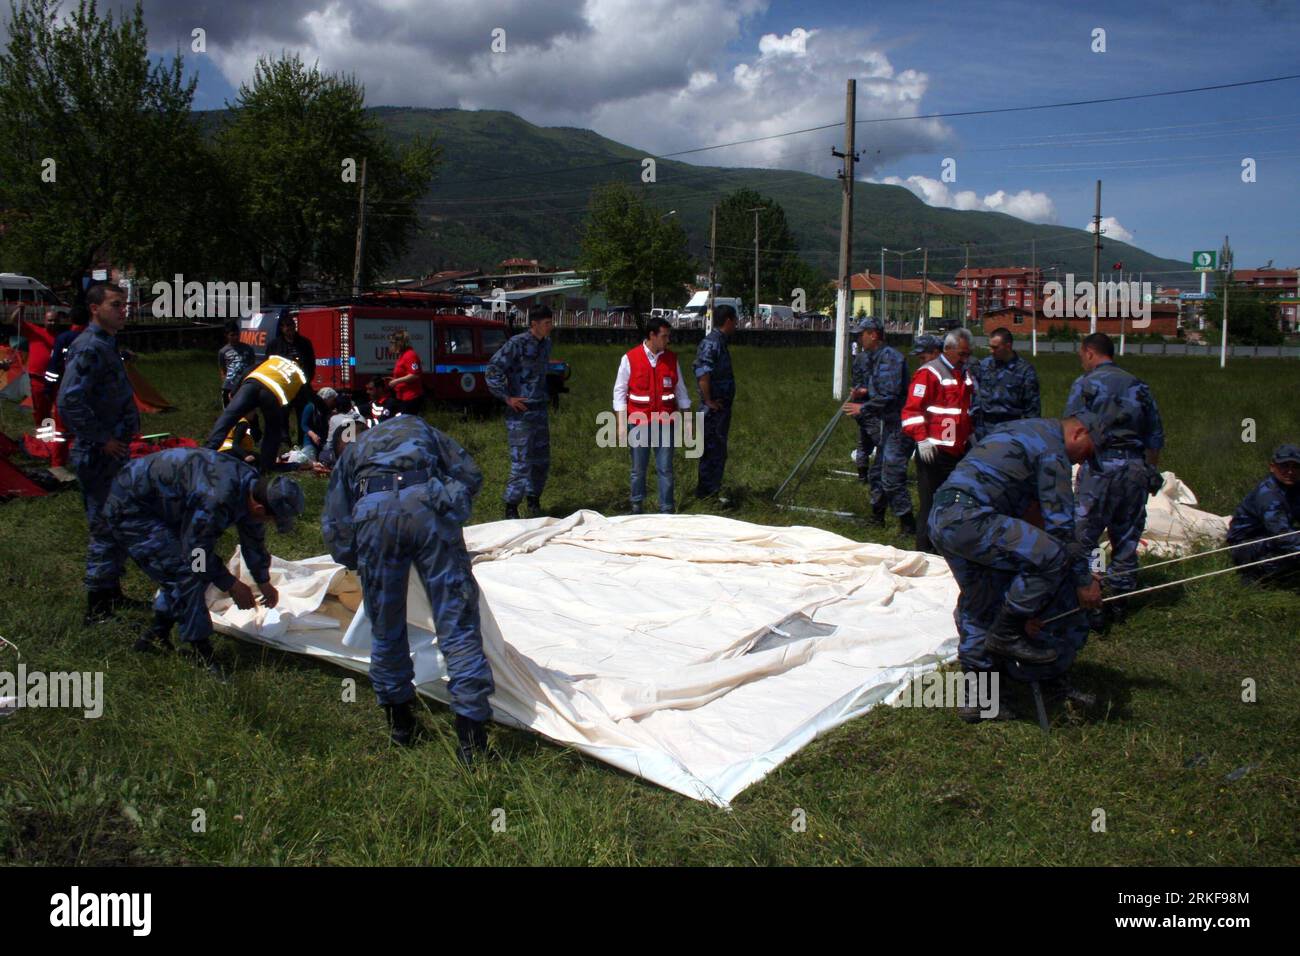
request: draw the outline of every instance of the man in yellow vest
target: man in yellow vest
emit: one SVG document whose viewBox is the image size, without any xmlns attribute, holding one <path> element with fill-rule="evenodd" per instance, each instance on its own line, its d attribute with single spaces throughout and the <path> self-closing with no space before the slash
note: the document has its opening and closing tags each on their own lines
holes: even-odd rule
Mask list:
<svg viewBox="0 0 1300 956">
<path fill-rule="evenodd" d="M 260 411 L 264 425 L 260 451 L 259 465 L 263 471 L 271 469 L 275 464 L 286 427 L 286 409 L 306 383 L 305 375 L 297 363 L 289 358 L 277 355 L 270 356 L 248 374 L 217 421 L 204 444 L 211 449 L 220 451 L 224 442 L 240 419 L 253 412 Z"/>
<path fill-rule="evenodd" d="M 254 432 L 254 421 L 252 416 L 246 415 L 228 432 L 218 451 L 229 454 L 249 464 L 256 465 L 258 460 Z"/>
</svg>

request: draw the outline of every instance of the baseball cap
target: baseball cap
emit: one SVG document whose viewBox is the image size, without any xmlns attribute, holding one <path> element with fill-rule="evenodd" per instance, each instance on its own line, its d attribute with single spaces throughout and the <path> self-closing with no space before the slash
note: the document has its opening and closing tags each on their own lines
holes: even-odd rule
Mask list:
<svg viewBox="0 0 1300 956">
<path fill-rule="evenodd" d="M 858 320 L 854 327 L 854 331 L 859 334 L 866 331 L 874 331 L 883 334 L 884 330 L 883 324 L 876 318 L 867 316 Z"/>
<path fill-rule="evenodd" d="M 1294 444 L 1289 443 L 1285 443 L 1280 445 L 1274 450 L 1272 462 L 1276 464 L 1287 463 L 1295 463 L 1300 464 L 1300 447 Z"/>
<path fill-rule="evenodd" d="M 1088 431 L 1094 445 L 1094 454 L 1104 449 L 1108 440 L 1107 432 L 1108 422 L 1105 416 L 1086 410 L 1070 416 L 1078 420 Z"/>
<path fill-rule="evenodd" d="M 277 529 L 280 533 L 287 533 L 293 530 L 295 518 L 305 510 L 305 499 L 301 488 L 297 482 L 284 476 L 276 476 L 268 482 L 266 495 L 268 508 L 274 516 Z"/>
<path fill-rule="evenodd" d="M 943 347 L 942 341 L 936 337 L 928 334 L 919 335 L 915 340 L 911 355 L 919 355 L 926 351 L 930 351 L 935 350 L 942 351 Z"/>
</svg>

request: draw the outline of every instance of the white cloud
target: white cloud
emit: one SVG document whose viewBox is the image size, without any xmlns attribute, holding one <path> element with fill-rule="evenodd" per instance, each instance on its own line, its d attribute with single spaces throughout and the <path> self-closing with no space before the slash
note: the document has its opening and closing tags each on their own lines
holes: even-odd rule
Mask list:
<svg viewBox="0 0 1300 956">
<path fill-rule="evenodd" d="M 736 48 L 750 19 L 767 8 L 767 0 L 431 0 L 359 0 L 345 5 L 329 0 L 286 0 L 263 15 L 250 0 L 230 0 L 220 22 L 209 28 L 208 57 L 234 87 L 250 79 L 257 56 L 289 49 L 328 71 L 352 73 L 366 86 L 368 104 L 510 110 L 538 124 L 589 127 L 609 137 L 659 154 L 843 122 L 844 78 L 858 78 L 858 119 L 918 114 L 930 78 L 914 69 L 897 69 L 867 28 L 820 30 L 794 26 L 786 33 L 768 33 L 744 50 Z M 837 167 L 829 146 L 842 144 L 842 130 L 831 129 L 697 154 L 685 158 L 714 165 L 782 167 L 829 174 Z M 861 176 L 913 152 L 937 150 L 953 137 L 937 119 L 871 126 L 858 170 Z M 187 41 L 194 16 L 176 0 L 157 0 L 148 10 L 152 41 L 159 52 Z M 507 52 L 490 51 L 491 33 L 498 26 L 506 31 Z"/>
<path fill-rule="evenodd" d="M 1047 194 L 1023 189 L 1015 193 L 999 190 L 981 197 L 973 190 L 954 191 L 940 180 L 913 174 L 905 179 L 893 176 L 868 181 L 908 188 L 928 205 L 943 208 L 1000 212 L 1035 223 L 1057 223 L 1057 213 L 1053 202 Z"/>
<path fill-rule="evenodd" d="M 1127 243 L 1133 241 L 1135 235 L 1121 225 L 1117 218 L 1110 216 L 1102 218 L 1102 236 Z M 1090 233 L 1095 233 L 1094 222 L 1090 219 L 1084 228 Z"/>
</svg>

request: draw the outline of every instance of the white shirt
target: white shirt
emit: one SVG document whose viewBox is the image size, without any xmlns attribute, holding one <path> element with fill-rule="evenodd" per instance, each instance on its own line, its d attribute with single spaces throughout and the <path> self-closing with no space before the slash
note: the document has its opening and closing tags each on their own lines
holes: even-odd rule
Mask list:
<svg viewBox="0 0 1300 956">
<path fill-rule="evenodd" d="M 613 391 L 613 409 L 617 412 L 625 412 L 627 408 L 628 385 L 630 378 L 630 362 L 625 352 L 621 359 Z M 680 372 L 680 363 L 679 372 L 676 382 L 674 396 L 678 409 L 687 411 L 691 406 L 691 401 Z M 653 369 L 663 352 L 655 353 L 643 341 L 642 346 Z"/>
</svg>

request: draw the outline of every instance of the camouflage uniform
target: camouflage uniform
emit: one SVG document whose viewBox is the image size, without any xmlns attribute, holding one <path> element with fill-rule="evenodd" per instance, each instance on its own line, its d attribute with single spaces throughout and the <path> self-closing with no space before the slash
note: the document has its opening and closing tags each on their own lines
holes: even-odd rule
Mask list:
<svg viewBox="0 0 1300 956">
<path fill-rule="evenodd" d="M 525 497 L 540 498 L 546 483 L 550 462 L 547 371 L 551 348 L 550 337 L 539 340 L 529 331 L 514 335 L 493 355 L 485 370 L 485 379 L 491 393 L 503 402 L 510 397 L 522 397 L 527 403 L 528 409 L 520 414 L 507 406 L 505 413 L 511 468 L 504 495 L 506 505 L 518 505 Z"/>
<path fill-rule="evenodd" d="M 875 350 L 861 349 L 854 358 L 852 386 L 865 388 L 869 391 L 857 420 L 859 429 L 859 470 L 863 468 L 873 448 L 877 452 L 869 467 L 868 476 L 872 509 L 882 513 L 888 504 L 897 516 L 911 513 L 912 505 L 906 482 L 907 463 L 914 449 L 914 442 L 901 431 L 901 411 L 906 399 L 908 381 L 906 363 L 901 353 L 886 344 Z"/>
<path fill-rule="evenodd" d="M 1300 484 L 1287 487 L 1271 475 L 1248 494 L 1233 514 L 1227 537 L 1227 544 L 1239 544 L 1283 534 L 1300 529 Z M 1300 533 L 1286 538 L 1242 546 L 1231 552 L 1234 564 L 1242 565 L 1272 557 L 1300 553 Z M 1239 573 L 1249 581 L 1258 581 L 1270 578 L 1284 578 L 1288 581 L 1300 581 L 1300 560 L 1290 558 L 1271 564 L 1243 569 Z"/>
<path fill-rule="evenodd" d="M 992 354 L 981 360 L 972 369 L 976 387 L 971 409 L 976 442 L 996 426 L 1011 421 L 1041 417 L 1039 381 L 1034 366 L 1014 352 L 1009 362 L 998 362 Z"/>
<path fill-rule="evenodd" d="M 89 592 L 117 588 L 125 562 L 125 552 L 118 546 L 103 519 L 103 506 L 114 478 L 127 461 L 108 454 L 102 448 L 112 438 L 127 444 L 140 431 L 140 420 L 133 392 L 113 336 L 93 322 L 76 340 L 67 352 L 58 398 L 59 411 L 74 440 L 69 460 L 80 482 L 89 530 L 85 586 Z"/>
<path fill-rule="evenodd" d="M 209 583 L 227 592 L 236 579 L 215 549 L 221 536 L 232 525 L 237 528 L 242 557 L 258 585 L 270 579 L 270 557 L 265 544 L 265 524 L 250 519 L 248 500 L 259 479 L 257 469 L 231 456 L 206 449 L 175 448 L 132 461 L 116 477 L 103 511 L 117 543 L 160 588 L 154 603 L 155 612 L 179 623 L 180 636 L 187 642 L 202 641 L 213 632 L 205 596 Z"/>
<path fill-rule="evenodd" d="M 721 403 L 718 411 L 704 405 L 701 392 L 701 407 L 703 415 L 703 450 L 699 462 L 696 496 L 705 497 L 720 491 L 726 462 L 731 415 L 736 389 L 726 334 L 716 327 L 699 343 L 692 369 L 697 380 L 707 373 L 710 377 L 711 398 Z"/>
<path fill-rule="evenodd" d="M 1075 590 L 1092 582 L 1086 553 L 1075 533 L 1075 501 L 1071 486 L 1071 467 L 1060 421 L 1034 419 L 1010 423 L 994 432 L 964 457 L 935 497 L 929 520 L 929 536 L 946 560 L 961 589 L 955 616 L 960 639 L 959 659 L 968 670 L 991 670 L 995 664 L 985 649 L 985 637 L 1003 605 L 1019 617 L 1046 617 L 1078 606 Z M 1087 621 L 1083 615 L 1074 615 L 1045 627 L 1038 639 L 1058 649 L 1057 662 L 1031 667 L 1010 661 L 1013 676 L 1040 679 L 1064 673 L 1087 638 Z M 1036 503 L 1041 510 L 1042 528 L 1025 519 Z"/>
<path fill-rule="evenodd" d="M 1067 400 L 1064 418 L 1090 411 L 1109 423 L 1107 448 L 1080 466 L 1077 485 L 1076 532 L 1083 547 L 1090 555 L 1097 548 L 1103 532 L 1107 530 L 1112 548 L 1110 569 L 1106 579 L 1110 590 L 1118 595 L 1136 588 L 1137 550 L 1146 519 L 1146 505 L 1154 469 L 1145 462 L 1145 452 L 1163 448 L 1164 436 L 1160 413 L 1147 384 L 1108 360 L 1075 380 Z"/>
<path fill-rule="evenodd" d="M 380 705 L 396 705 L 411 700 L 416 692 L 407 631 L 406 602 L 411 565 L 415 566 L 433 610 L 438 647 L 446 664 L 453 712 L 479 722 L 490 717 L 489 696 L 495 690 L 491 670 L 483 653 L 479 619 L 479 594 L 461 532 L 484 478 L 464 448 L 416 416 L 401 415 L 372 427 L 345 448 L 330 478 L 322 521 L 323 537 L 335 560 L 360 572 L 366 612 L 373 629 L 370 674 Z"/>
</svg>

